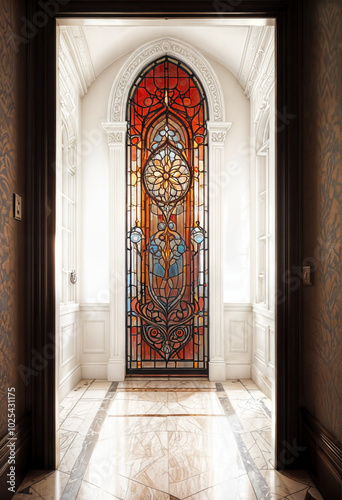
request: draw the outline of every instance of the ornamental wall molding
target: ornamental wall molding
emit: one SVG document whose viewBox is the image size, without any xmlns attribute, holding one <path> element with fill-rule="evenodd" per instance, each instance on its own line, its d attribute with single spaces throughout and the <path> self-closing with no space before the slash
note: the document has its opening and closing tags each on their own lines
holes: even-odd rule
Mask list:
<svg viewBox="0 0 342 500">
<path fill-rule="evenodd" d="M 223 131 L 219 132 L 213 132 L 211 136 L 212 141 L 215 142 L 224 142 L 226 138 L 227 134 L 227 132 L 222 132 Z"/>
<path fill-rule="evenodd" d="M 222 90 L 219 82 L 212 68 L 206 59 L 195 49 L 182 41 L 171 38 L 162 38 L 149 43 L 141 47 L 132 54 L 122 68 L 113 84 L 110 95 L 108 109 L 108 122 L 123 122 L 125 119 L 128 93 L 137 77 L 147 64 L 160 57 L 167 55 L 173 56 L 186 64 L 194 73 L 198 78 L 203 86 L 207 97 L 209 109 L 209 119 L 216 122 L 224 121 L 225 111 Z"/>
<path fill-rule="evenodd" d="M 78 89 L 79 95 L 82 96 L 86 94 L 89 87 L 94 82 L 96 77 L 89 50 L 88 45 L 83 30 L 81 26 L 74 26 L 70 27 L 64 26 L 59 28 L 60 30 L 59 56 L 60 60 L 68 60 L 69 66 L 72 66 L 72 71 L 70 72 Z"/>
<path fill-rule="evenodd" d="M 108 133 L 108 143 L 121 143 L 123 140 L 123 132 L 116 132 L 112 133 Z"/>
<path fill-rule="evenodd" d="M 58 84 L 59 92 L 59 98 L 63 116 L 67 119 L 71 115 L 72 115 L 76 107 L 76 97 L 78 92 L 79 86 L 75 69 L 72 62 L 70 55 L 62 41 L 61 41 L 59 53 L 59 80 Z"/>
<path fill-rule="evenodd" d="M 76 148 L 76 136 L 72 136 L 69 140 L 68 149 L 72 151 L 74 151 Z"/>
<path fill-rule="evenodd" d="M 217 122 L 209 121 L 208 123 L 207 121 L 207 126 L 209 133 L 209 139 L 211 143 L 215 143 L 215 146 L 221 146 L 225 143 L 228 132 L 232 126 L 232 122 Z"/>
<path fill-rule="evenodd" d="M 264 74 L 272 74 L 274 79 L 274 43 L 273 28 L 268 26 L 263 27 L 250 27 L 239 72 L 238 79 L 245 91 L 246 98 L 250 98 L 256 95 L 260 95 L 260 88 L 262 87 L 262 92 L 265 96 L 270 92 L 272 85 L 272 81 L 268 81 L 268 88 L 265 92 L 264 82 L 265 83 Z M 273 65 L 273 71 L 271 67 Z"/>
<path fill-rule="evenodd" d="M 270 95 L 275 83 L 275 76 L 274 65 L 268 68 L 269 72 L 262 75 L 260 79 L 260 83 L 257 92 L 254 96 L 253 99 L 254 119 L 254 123 L 258 123 L 263 115 L 266 109 L 268 109 L 270 105 Z"/>
<path fill-rule="evenodd" d="M 265 50 L 262 48 L 260 49 L 259 49 L 255 56 L 254 62 L 252 68 L 251 74 L 245 89 L 245 94 L 248 99 L 251 95 L 255 84 L 255 80 L 258 75 L 265 54 Z"/>
<path fill-rule="evenodd" d="M 123 145 L 125 141 L 127 125 L 127 122 L 123 121 L 125 122 L 109 123 L 103 123 L 102 126 L 105 131 L 106 131 L 107 135 L 108 145 L 111 146 Z"/>
<path fill-rule="evenodd" d="M 251 80 L 250 75 L 255 55 L 260 47 L 261 42 L 264 28 L 256 26 L 251 26 L 248 30 L 247 38 L 244 50 L 241 61 L 240 68 L 238 74 L 238 80 L 244 89 L 246 89 L 250 80 Z"/>
<path fill-rule="evenodd" d="M 269 143 L 270 137 L 270 106 L 268 105 L 260 114 L 258 121 L 255 122 L 255 131 L 256 129 L 255 135 L 256 151 L 258 152 L 262 147 Z"/>
</svg>

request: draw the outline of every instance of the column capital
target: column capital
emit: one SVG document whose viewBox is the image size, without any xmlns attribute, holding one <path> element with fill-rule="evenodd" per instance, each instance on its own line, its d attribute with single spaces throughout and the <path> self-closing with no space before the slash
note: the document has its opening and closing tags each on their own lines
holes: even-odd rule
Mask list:
<svg viewBox="0 0 342 500">
<path fill-rule="evenodd" d="M 116 122 L 114 123 L 103 123 L 102 126 L 107 133 L 108 145 L 111 146 L 124 145 L 126 140 L 127 122 Z"/>
<path fill-rule="evenodd" d="M 223 145 L 226 139 L 227 134 L 232 125 L 232 122 L 215 122 L 209 121 L 208 123 L 207 121 L 207 126 L 209 134 L 209 139 L 211 143 L 216 143 L 217 146 Z"/>
</svg>

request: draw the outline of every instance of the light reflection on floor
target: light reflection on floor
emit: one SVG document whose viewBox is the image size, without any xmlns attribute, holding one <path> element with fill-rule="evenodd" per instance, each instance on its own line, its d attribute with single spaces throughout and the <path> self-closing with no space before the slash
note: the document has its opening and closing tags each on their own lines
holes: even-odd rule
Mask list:
<svg viewBox="0 0 342 500">
<path fill-rule="evenodd" d="M 59 469 L 53 472 L 37 471 L 30 472 L 18 489 L 14 499 L 77 500 L 150 500 L 252 500 L 277 499 L 304 500 L 307 490 L 317 499 L 322 499 L 306 472 L 296 471 L 281 474 L 274 470 L 271 461 L 271 402 L 251 380 L 227 381 L 220 386 L 204 380 L 130 379 L 114 386 L 108 381 L 81 380 L 60 405 L 60 428 L 61 444 Z"/>
</svg>

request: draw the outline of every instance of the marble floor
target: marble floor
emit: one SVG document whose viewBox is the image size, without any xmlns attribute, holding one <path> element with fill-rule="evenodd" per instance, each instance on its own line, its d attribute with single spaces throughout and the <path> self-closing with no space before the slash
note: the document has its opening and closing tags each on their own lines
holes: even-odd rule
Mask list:
<svg viewBox="0 0 342 500">
<path fill-rule="evenodd" d="M 15 493 L 14 499 L 75 500 L 184 500 L 262 500 L 275 499 L 304 500 L 309 492 L 316 500 L 323 500 L 308 475 L 302 471 L 292 471 L 281 474 L 273 469 L 271 447 L 271 402 L 251 380 L 233 380 L 219 384 L 197 379 L 133 379 L 120 383 L 82 379 L 60 405 L 60 464 L 57 471 L 31 471 Z"/>
</svg>

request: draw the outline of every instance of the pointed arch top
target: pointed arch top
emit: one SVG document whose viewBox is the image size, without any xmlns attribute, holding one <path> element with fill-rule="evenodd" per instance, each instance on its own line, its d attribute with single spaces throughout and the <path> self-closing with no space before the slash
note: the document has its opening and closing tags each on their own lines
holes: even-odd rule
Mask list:
<svg viewBox="0 0 342 500">
<path fill-rule="evenodd" d="M 108 107 L 108 122 L 124 122 L 126 119 L 126 109 L 128 94 L 135 80 L 143 68 L 155 59 L 164 55 L 168 55 L 173 56 L 185 63 L 196 75 L 201 81 L 207 97 L 209 112 L 209 120 L 213 122 L 223 122 L 225 119 L 225 114 L 222 90 L 215 73 L 208 61 L 195 49 L 182 41 L 171 38 L 162 38 L 145 44 L 134 52 L 123 66 L 113 84 L 110 95 Z"/>
</svg>

